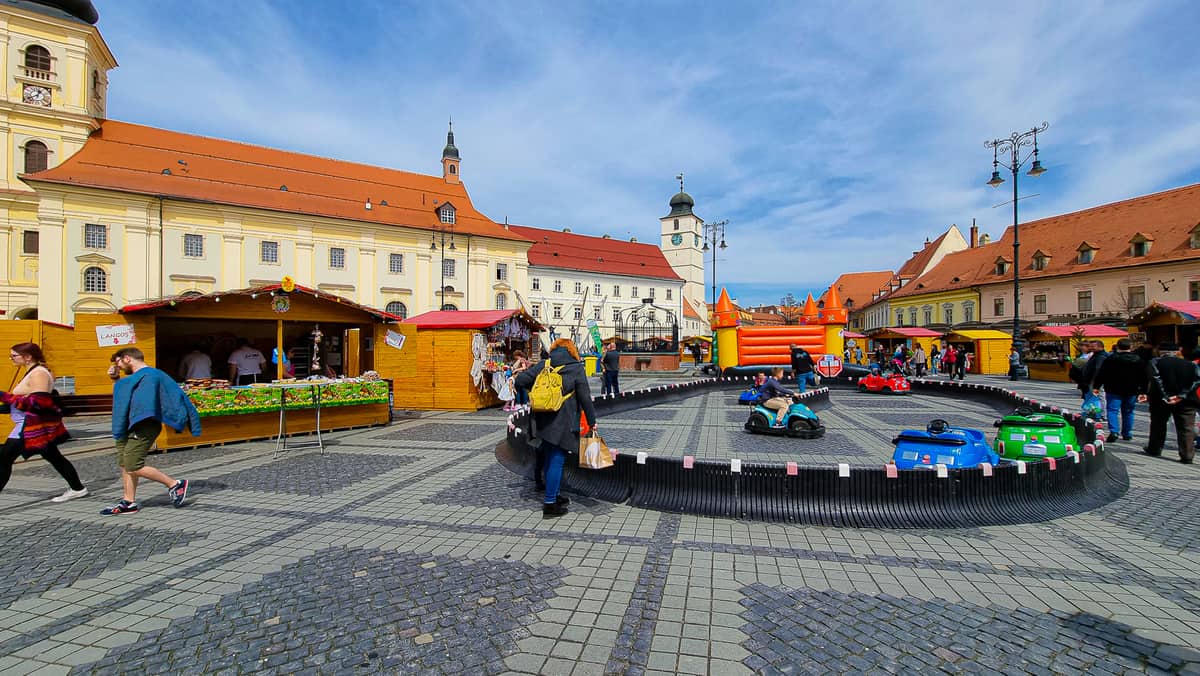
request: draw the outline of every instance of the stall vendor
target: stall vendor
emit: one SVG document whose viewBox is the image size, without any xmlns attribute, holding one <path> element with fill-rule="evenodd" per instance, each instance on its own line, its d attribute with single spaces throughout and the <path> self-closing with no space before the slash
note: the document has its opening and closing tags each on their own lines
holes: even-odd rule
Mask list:
<svg viewBox="0 0 1200 676">
<path fill-rule="evenodd" d="M 247 385 L 263 380 L 262 370 L 267 362 L 261 351 L 251 346 L 248 340 L 244 338 L 238 338 L 237 343 L 238 347 L 230 355 L 228 359 L 230 380 L 238 385 Z"/>
</svg>

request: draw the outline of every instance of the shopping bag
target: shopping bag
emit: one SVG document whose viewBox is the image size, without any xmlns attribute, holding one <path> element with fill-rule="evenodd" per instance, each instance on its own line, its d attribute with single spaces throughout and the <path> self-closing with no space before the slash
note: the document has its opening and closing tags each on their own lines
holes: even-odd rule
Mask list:
<svg viewBox="0 0 1200 676">
<path fill-rule="evenodd" d="M 1104 416 L 1104 406 L 1103 402 L 1099 396 L 1090 391 L 1085 394 L 1081 407 L 1081 410 L 1085 416 L 1089 417 L 1095 420 L 1102 420 Z"/>
<path fill-rule="evenodd" d="M 580 438 L 579 455 L 579 467 L 591 469 L 603 469 L 614 466 L 614 459 L 611 451 L 602 438 L 597 433 Z"/>
</svg>

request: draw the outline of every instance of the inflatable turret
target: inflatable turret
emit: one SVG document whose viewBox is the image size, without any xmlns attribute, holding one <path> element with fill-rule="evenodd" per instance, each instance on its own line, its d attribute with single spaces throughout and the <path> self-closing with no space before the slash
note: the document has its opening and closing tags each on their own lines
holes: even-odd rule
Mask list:
<svg viewBox="0 0 1200 676">
<path fill-rule="evenodd" d="M 845 328 L 848 314 L 835 290 L 831 290 L 825 301 L 825 307 L 820 309 L 810 293 L 807 298 L 798 324 L 779 326 L 739 326 L 737 311 L 730 300 L 727 290 L 723 289 L 713 312 L 713 325 L 717 349 L 717 364 L 722 372 L 749 372 L 763 370 L 776 366 L 790 368 L 790 347 L 794 344 L 802 347 L 816 358 L 824 354 L 832 354 L 841 357 L 844 349 L 844 340 L 842 333 Z"/>
</svg>

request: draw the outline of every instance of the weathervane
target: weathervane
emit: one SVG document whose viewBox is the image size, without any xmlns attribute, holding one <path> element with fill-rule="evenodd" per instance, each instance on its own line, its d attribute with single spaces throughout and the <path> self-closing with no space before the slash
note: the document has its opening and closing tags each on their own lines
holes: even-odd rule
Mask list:
<svg viewBox="0 0 1200 676">
<path fill-rule="evenodd" d="M 684 192 L 684 174 L 685 173 L 681 172 L 675 177 L 680 183 L 680 192 Z"/>
</svg>

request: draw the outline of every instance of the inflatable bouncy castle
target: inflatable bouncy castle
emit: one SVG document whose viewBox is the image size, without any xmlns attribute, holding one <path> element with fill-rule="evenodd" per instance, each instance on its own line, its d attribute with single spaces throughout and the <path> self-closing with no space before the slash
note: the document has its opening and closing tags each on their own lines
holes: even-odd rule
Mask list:
<svg viewBox="0 0 1200 676">
<path fill-rule="evenodd" d="M 799 324 L 780 326 L 741 326 L 736 310 L 724 288 L 713 312 L 717 368 L 724 374 L 747 374 L 779 366 L 790 370 L 790 345 L 795 344 L 805 349 L 816 359 L 825 354 L 841 357 L 844 347 L 843 333 L 847 322 L 848 310 L 843 307 L 835 288 L 831 288 L 823 308 L 818 308 L 811 294 L 807 297 Z"/>
</svg>

